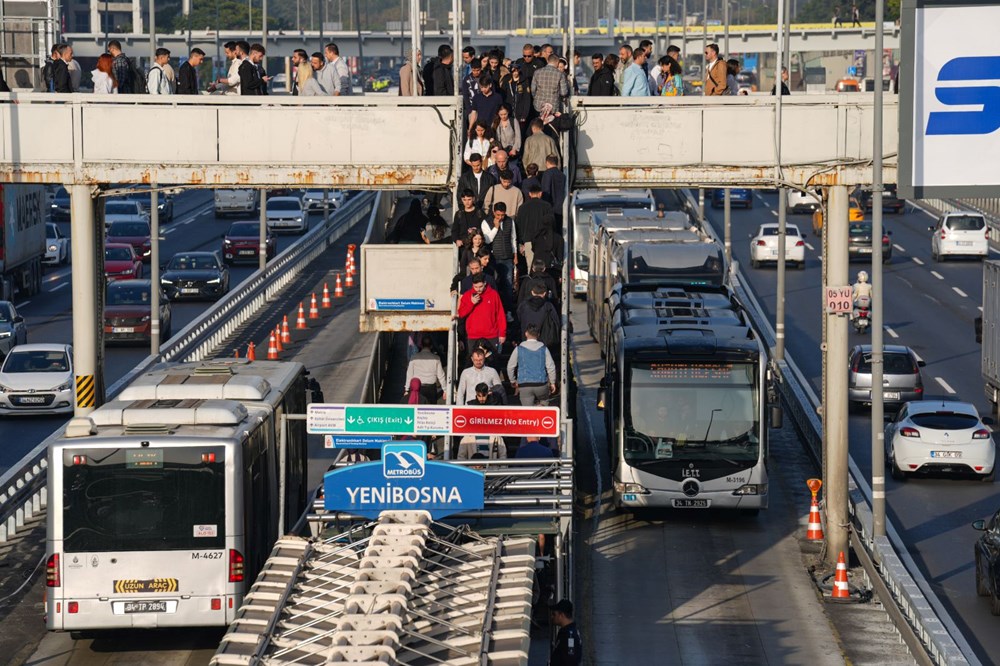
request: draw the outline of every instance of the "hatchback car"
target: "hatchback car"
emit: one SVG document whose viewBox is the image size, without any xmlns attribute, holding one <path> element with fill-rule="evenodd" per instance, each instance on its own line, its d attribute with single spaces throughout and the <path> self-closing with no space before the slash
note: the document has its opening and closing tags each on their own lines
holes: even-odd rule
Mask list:
<svg viewBox="0 0 1000 666">
<path fill-rule="evenodd" d="M 932 226 L 927 229 L 933 232 L 931 250 L 932 258 L 936 261 L 942 261 L 951 256 L 970 256 L 985 259 L 989 254 L 989 228 L 982 214 L 972 212 L 946 213 Z"/>
<path fill-rule="evenodd" d="M 756 235 L 751 237 L 750 244 L 750 256 L 752 268 L 758 268 L 765 262 L 777 262 L 779 255 L 779 225 L 775 223 L 761 224 Z M 800 269 L 805 268 L 805 243 L 796 225 L 786 224 L 785 262 L 794 264 Z"/>
<path fill-rule="evenodd" d="M 822 196 L 817 190 L 810 190 L 805 192 L 793 189 L 789 189 L 787 193 L 786 209 L 789 214 L 794 214 L 811 213 L 821 209 L 821 205 Z"/>
<path fill-rule="evenodd" d="M 291 231 L 299 233 L 305 232 L 308 228 L 308 220 L 307 215 L 303 208 L 301 200 L 296 196 L 268 198 L 266 202 L 266 223 L 269 230 L 276 231 Z"/>
<path fill-rule="evenodd" d="M 870 259 L 873 249 L 873 225 L 869 222 L 851 222 L 849 226 L 848 252 L 850 260 L 865 259 Z M 882 240 L 882 264 L 891 263 L 892 255 L 891 231 L 883 231 Z"/>
<path fill-rule="evenodd" d="M 59 228 L 57 224 L 50 222 L 46 224 L 46 250 L 43 259 L 43 264 L 50 265 L 62 265 L 68 263 L 70 258 L 69 239 Z"/>
<path fill-rule="evenodd" d="M 753 195 L 751 190 L 746 188 L 729 188 L 731 206 L 741 206 L 749 209 L 753 209 Z M 723 208 L 725 200 L 725 189 L 721 188 L 717 188 L 712 191 L 711 204 L 713 208 Z"/>
<path fill-rule="evenodd" d="M 924 394 L 923 383 L 920 368 L 926 364 L 917 357 L 909 347 L 897 345 L 885 345 L 883 357 L 883 400 L 886 405 L 897 405 L 907 402 L 921 400 Z M 852 408 L 871 403 L 872 389 L 871 345 L 856 345 L 852 350 L 849 359 L 849 404 Z"/>
<path fill-rule="evenodd" d="M 123 280 L 107 284 L 104 315 L 104 339 L 109 342 L 134 342 L 149 341 L 151 337 L 151 282 L 148 278 L 141 280 Z M 161 290 L 160 296 L 159 315 L 161 336 L 164 341 L 170 337 L 172 329 L 170 301 Z"/>
<path fill-rule="evenodd" d="M 25 344 L 14 349 L 6 357 L 0 369 L 0 415 L 31 414 L 55 414 L 72 413 L 74 409 L 73 384 L 72 347 L 66 344 Z"/>
<path fill-rule="evenodd" d="M 976 520 L 971 524 L 974 529 L 983 532 L 975 544 L 974 551 L 976 592 L 978 596 L 990 597 L 992 615 L 1000 617 L 1000 510 L 997 510 L 989 520 Z"/>
<path fill-rule="evenodd" d="M 972 404 L 960 402 L 919 401 L 904 404 L 895 417 L 885 426 L 884 435 L 886 458 L 893 478 L 900 480 L 913 473 L 944 472 L 974 475 L 985 481 L 992 482 L 994 477 L 995 449 L 991 431 L 983 421 Z"/>
<path fill-rule="evenodd" d="M 23 317 L 18 314 L 13 304 L 8 301 L 0 301 L 0 357 L 6 356 L 15 346 L 26 344 L 28 339 L 28 331 Z"/>
<path fill-rule="evenodd" d="M 109 226 L 106 235 L 106 244 L 128 244 L 132 246 L 137 256 L 143 261 L 149 260 L 151 253 L 151 235 L 149 223 L 144 221 L 116 221 Z"/>
<path fill-rule="evenodd" d="M 238 262 L 258 263 L 260 222 L 236 222 L 231 225 L 227 233 L 222 236 L 223 240 L 222 253 L 223 261 L 228 265 Z M 266 260 L 272 259 L 276 253 L 276 238 L 271 231 L 266 230 Z"/>
<path fill-rule="evenodd" d="M 142 261 L 135 253 L 132 245 L 123 243 L 114 243 L 105 245 L 105 262 L 104 269 L 106 280 L 110 281 L 126 279 L 140 279 L 142 275 Z"/>
<path fill-rule="evenodd" d="M 882 208 L 883 212 L 891 212 L 897 214 L 903 213 L 905 207 L 905 200 L 899 198 L 897 192 L 897 187 L 893 184 L 888 184 L 883 186 L 882 197 Z M 866 212 L 872 212 L 874 198 L 872 192 L 864 190 L 861 194 L 861 201 Z"/>
<path fill-rule="evenodd" d="M 308 212 L 322 211 L 324 206 L 324 192 L 326 193 L 327 203 L 331 210 L 338 208 L 345 201 L 344 192 L 339 190 L 307 190 L 304 194 L 302 198 L 303 205 Z"/>
<path fill-rule="evenodd" d="M 165 267 L 160 279 L 163 290 L 172 301 L 183 298 L 200 299 L 215 299 L 229 291 L 230 278 L 229 272 L 215 252 L 187 252 L 174 255 Z"/>
</svg>

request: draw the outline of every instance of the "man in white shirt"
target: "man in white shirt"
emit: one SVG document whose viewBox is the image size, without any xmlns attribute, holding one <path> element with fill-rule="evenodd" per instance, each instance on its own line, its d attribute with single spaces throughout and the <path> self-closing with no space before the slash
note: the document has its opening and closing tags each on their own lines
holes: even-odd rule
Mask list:
<svg viewBox="0 0 1000 666">
<path fill-rule="evenodd" d="M 231 41 L 224 44 L 224 49 L 227 59 L 231 59 L 227 77 L 221 77 L 214 83 L 210 85 L 209 90 L 211 92 L 222 89 L 225 95 L 240 95 L 240 79 L 238 71 L 241 63 L 246 56 L 239 48 L 236 42 Z"/>
<path fill-rule="evenodd" d="M 476 385 L 483 383 L 490 387 L 502 385 L 499 375 L 495 369 L 485 364 L 485 356 L 481 350 L 477 349 L 471 353 L 472 366 L 464 370 L 460 376 L 456 399 L 457 404 L 466 404 L 476 398 Z"/>
<path fill-rule="evenodd" d="M 166 68 L 170 67 L 169 62 L 170 54 L 169 50 L 162 48 L 158 48 L 155 53 L 155 60 L 147 76 L 147 90 L 150 95 L 168 95 L 173 94 L 174 88 L 172 78 L 167 75 Z M 171 67 L 170 74 L 174 73 Z"/>
</svg>

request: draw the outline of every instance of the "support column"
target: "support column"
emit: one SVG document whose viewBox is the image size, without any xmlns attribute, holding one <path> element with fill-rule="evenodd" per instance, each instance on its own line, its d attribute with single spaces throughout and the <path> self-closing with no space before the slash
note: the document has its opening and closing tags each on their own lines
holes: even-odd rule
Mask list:
<svg viewBox="0 0 1000 666">
<path fill-rule="evenodd" d="M 778 197 L 778 222 L 779 228 L 778 249 L 777 284 L 775 321 L 776 344 L 774 358 L 776 362 L 784 360 L 785 342 L 785 304 L 786 282 L 786 260 L 785 262 L 787 244 L 786 229 L 787 201 L 787 189 L 780 187 Z"/>
<path fill-rule="evenodd" d="M 76 401 L 74 416 L 86 416 L 104 401 L 103 369 L 100 363 L 100 349 L 103 343 L 102 300 L 99 295 L 103 287 L 103 252 L 98 252 L 103 243 L 103 231 L 98 230 L 98 222 L 95 218 L 95 205 L 90 186 L 74 184 L 66 186 L 71 198 L 71 247 L 73 271 L 72 289 L 73 335 L 73 359 Z"/>
<path fill-rule="evenodd" d="M 826 491 L 826 559 L 829 565 L 835 565 L 839 552 L 848 552 L 848 372 L 848 333 L 849 319 L 847 315 L 825 314 L 828 328 L 825 365 L 827 390 L 824 416 L 827 426 L 827 438 L 824 443 L 827 454 L 827 476 L 824 480 Z M 847 186 L 839 185 L 830 188 L 827 216 L 824 222 L 828 235 L 828 261 L 826 286 L 839 287 L 851 284 L 849 274 L 848 235 L 849 198 Z"/>
<path fill-rule="evenodd" d="M 875 74 L 873 148 L 872 220 L 873 224 L 872 241 L 872 264 L 871 279 L 873 286 L 871 309 L 872 361 L 872 388 L 882 386 L 884 370 L 883 339 L 883 247 L 881 241 L 883 234 L 883 72 L 882 68 L 884 13 L 884 0 L 876 0 L 875 7 L 876 34 L 874 60 L 876 64 Z M 886 536 L 884 429 L 884 403 L 881 391 L 872 390 L 872 460 L 873 536 Z"/>
<path fill-rule="evenodd" d="M 150 268 L 151 290 L 151 335 L 150 339 L 151 347 L 150 354 L 158 357 L 161 343 L 161 322 L 159 317 L 160 303 L 160 255 L 159 250 L 160 234 L 157 185 L 153 183 L 151 188 L 150 213 L 151 247 Z"/>
<path fill-rule="evenodd" d="M 267 248 L 266 241 L 267 237 L 266 210 L 267 190 L 261 187 L 259 198 L 259 236 L 258 259 L 258 267 L 260 271 L 264 272 L 267 262 Z"/>
<path fill-rule="evenodd" d="M 732 261 L 731 242 L 731 190 L 727 187 L 724 191 L 724 252 L 727 265 L 731 265 Z"/>
<path fill-rule="evenodd" d="M 701 220 L 705 220 L 705 189 L 701 187 L 698 191 L 698 195 L 699 215 Z"/>
</svg>

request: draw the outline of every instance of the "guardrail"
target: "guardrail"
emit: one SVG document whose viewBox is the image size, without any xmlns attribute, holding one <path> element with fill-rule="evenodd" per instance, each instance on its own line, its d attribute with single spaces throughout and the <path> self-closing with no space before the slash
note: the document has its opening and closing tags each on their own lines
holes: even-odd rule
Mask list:
<svg viewBox="0 0 1000 666">
<path fill-rule="evenodd" d="M 263 272 L 257 271 L 162 346 L 160 356 L 150 355 L 107 390 L 107 398 L 111 399 L 140 374 L 160 361 L 187 361 L 203 359 L 222 344 L 238 327 L 257 314 L 279 291 L 290 283 L 307 265 L 356 224 L 378 208 L 380 194 L 368 192 L 355 196 L 332 214 L 329 219 L 305 235 L 270 262 Z M 64 425 L 37 446 L 4 474 L 0 479 L 0 543 L 4 543 L 34 515 L 47 505 L 46 476 L 48 444 L 63 434 Z"/>
</svg>

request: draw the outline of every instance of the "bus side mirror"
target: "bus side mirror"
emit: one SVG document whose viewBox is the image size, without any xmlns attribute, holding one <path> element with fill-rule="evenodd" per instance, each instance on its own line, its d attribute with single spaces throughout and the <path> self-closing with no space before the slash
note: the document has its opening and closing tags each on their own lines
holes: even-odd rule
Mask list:
<svg viewBox="0 0 1000 666">
<path fill-rule="evenodd" d="M 776 429 L 782 428 L 783 422 L 783 411 L 781 407 L 776 405 L 770 407 L 770 427 Z"/>
</svg>

